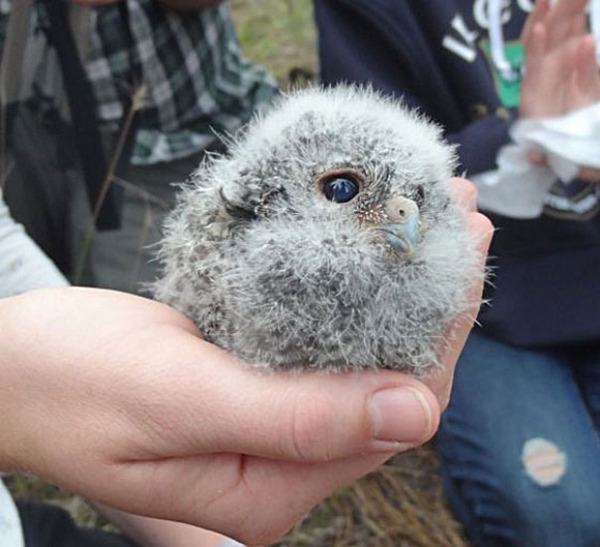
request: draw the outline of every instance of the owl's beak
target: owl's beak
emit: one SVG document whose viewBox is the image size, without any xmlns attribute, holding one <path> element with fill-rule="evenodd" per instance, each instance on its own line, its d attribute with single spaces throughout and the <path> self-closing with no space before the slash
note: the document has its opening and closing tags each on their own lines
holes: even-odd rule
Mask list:
<svg viewBox="0 0 600 547">
<path fill-rule="evenodd" d="M 403 255 L 412 255 L 418 242 L 419 222 L 418 214 L 408 218 L 407 221 L 401 224 L 392 224 L 386 225 L 384 229 L 386 242 L 390 244 L 396 253 Z"/>
<path fill-rule="evenodd" d="M 384 225 L 382 229 L 385 234 L 385 239 L 387 243 L 391 245 L 395 252 L 401 255 L 412 255 L 418 242 L 419 230 L 419 209 L 415 202 L 409 199 L 402 197 L 395 197 L 390 200 L 385 208 L 390 222 Z"/>
</svg>

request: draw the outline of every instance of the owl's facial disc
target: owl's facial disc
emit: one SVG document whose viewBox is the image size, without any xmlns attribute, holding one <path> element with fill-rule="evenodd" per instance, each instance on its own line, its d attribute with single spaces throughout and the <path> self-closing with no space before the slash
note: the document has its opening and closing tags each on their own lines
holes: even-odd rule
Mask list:
<svg viewBox="0 0 600 547">
<path fill-rule="evenodd" d="M 385 209 L 389 222 L 381 226 L 381 230 L 385 233 L 385 240 L 393 249 L 397 254 L 410 256 L 414 254 L 418 240 L 420 223 L 419 220 L 419 208 L 415 202 L 405 197 L 397 196 L 390 199 L 386 205 Z"/>
</svg>

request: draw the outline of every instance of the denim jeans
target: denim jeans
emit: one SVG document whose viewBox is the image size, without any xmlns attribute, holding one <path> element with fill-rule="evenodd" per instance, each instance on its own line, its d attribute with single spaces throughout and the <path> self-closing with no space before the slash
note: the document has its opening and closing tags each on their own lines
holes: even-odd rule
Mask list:
<svg viewBox="0 0 600 547">
<path fill-rule="evenodd" d="M 450 404 L 442 419 L 442 425 L 437 439 L 443 480 L 450 503 L 476 546 L 519 545 L 529 547 L 561 547 L 600 546 L 600 345 L 583 347 L 530 350 L 512 347 L 474 331 L 469 338 L 458 364 Z"/>
</svg>

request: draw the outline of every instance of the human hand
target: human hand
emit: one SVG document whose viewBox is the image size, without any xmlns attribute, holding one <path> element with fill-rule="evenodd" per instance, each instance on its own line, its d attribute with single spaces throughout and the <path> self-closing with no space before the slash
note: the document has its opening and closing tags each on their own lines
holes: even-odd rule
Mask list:
<svg viewBox="0 0 600 547">
<path fill-rule="evenodd" d="M 442 411 L 446 408 L 449 401 L 454 375 L 454 369 L 465 342 L 479 311 L 483 286 L 483 279 L 478 283 L 472 286 L 472 300 L 475 304 L 472 309 L 457 318 L 448 330 L 448 334 L 444 343 L 449 345 L 445 346 L 444 362 L 446 366 L 440 371 L 425 379 L 424 383 L 432 390 L 441 406 Z M 493 226 L 487 217 L 477 213 L 477 191 L 475 186 L 465 179 L 456 177 L 450 181 L 452 195 L 457 202 L 461 204 L 467 215 L 467 220 L 473 234 L 479 238 L 479 246 L 483 262 L 480 266 L 485 267 L 485 260 L 494 230 Z"/>
<path fill-rule="evenodd" d="M 585 9 L 588 0 L 560 0 L 551 7 L 548 0 L 538 0 L 523 29 L 522 40 L 525 49 L 526 69 L 521 85 L 520 113 L 521 117 L 536 117 L 559 116 L 595 103 L 600 99 L 600 74 L 597 63 L 595 38 L 587 33 Z M 588 182 L 600 183 L 600 170 L 586 166 L 581 166 L 577 175 L 578 179 Z M 547 157 L 541 152 L 532 149 L 527 156 L 532 165 L 547 166 Z"/>
<path fill-rule="evenodd" d="M 560 0 L 550 7 L 548 0 L 539 0 L 527 20 L 522 35 L 522 40 L 525 51 L 525 73 L 521 84 L 520 113 L 521 117 L 559 116 L 591 104 L 600 99 L 600 75 L 596 61 L 594 37 L 586 32 L 585 8 L 588 0 Z"/>
<path fill-rule="evenodd" d="M 126 294 L 92 289 L 64 289 L 34 292 L 0 301 L 0 413 L 0 468 L 21 468 L 106 505 L 139 514 L 186 522 L 218 531 L 249 543 L 267 543 L 279 537 L 321 499 L 377 467 L 392 454 L 427 441 L 436 430 L 455 362 L 472 322 L 469 316 L 443 358 L 447 369 L 431 387 L 402 373 L 384 371 L 334 375 L 263 372 L 238 362 L 222 350 L 200 339 L 195 326 L 179 313 L 162 304 Z M 475 213 L 468 214 L 474 230 L 481 236 L 484 255 L 491 236 L 489 221 Z"/>
<path fill-rule="evenodd" d="M 522 31 L 521 38 L 525 50 L 530 49 L 534 28 L 540 24 L 544 26 L 547 35 L 545 45 L 547 50 L 551 51 L 562 45 L 571 38 L 585 35 L 587 31 L 587 19 L 585 10 L 589 0 L 558 0 L 551 5 L 551 0 L 536 0 L 533 9 L 526 21 Z"/>
<path fill-rule="evenodd" d="M 600 169 L 587 166 L 580 166 L 576 176 L 577 179 L 588 183 L 600 184 Z M 548 161 L 546 156 L 543 152 L 536 150 L 530 150 L 526 156 L 530 164 L 544 167 L 548 166 Z"/>
</svg>

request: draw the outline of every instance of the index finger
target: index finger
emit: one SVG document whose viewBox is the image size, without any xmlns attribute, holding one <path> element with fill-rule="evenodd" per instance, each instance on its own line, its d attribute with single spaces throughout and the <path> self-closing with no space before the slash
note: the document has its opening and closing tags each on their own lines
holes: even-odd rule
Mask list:
<svg viewBox="0 0 600 547">
<path fill-rule="evenodd" d="M 455 201 L 460 205 L 468 212 L 474 212 L 477 208 L 477 193 L 475 185 L 466 179 L 459 177 L 453 177 L 450 181 L 450 192 Z"/>
<path fill-rule="evenodd" d="M 533 10 L 527 18 L 521 34 L 521 40 L 527 50 L 527 48 L 531 38 L 531 34 L 536 24 L 543 21 L 549 10 L 549 0 L 538 0 L 535 4 Z"/>
<path fill-rule="evenodd" d="M 478 314 L 482 297 L 485 277 L 481 276 L 474 284 L 471 290 L 469 301 L 474 303 L 472 307 L 461 314 L 449 328 L 441 359 L 445 366 L 428 378 L 424 382 L 437 397 L 442 410 L 448 405 L 456 363 Z M 494 227 L 489 219 L 480 213 L 469 213 L 466 218 L 471 231 L 477 239 L 478 247 L 480 254 L 480 267 L 483 272 L 486 263 L 487 255 L 494 231 Z"/>
</svg>

